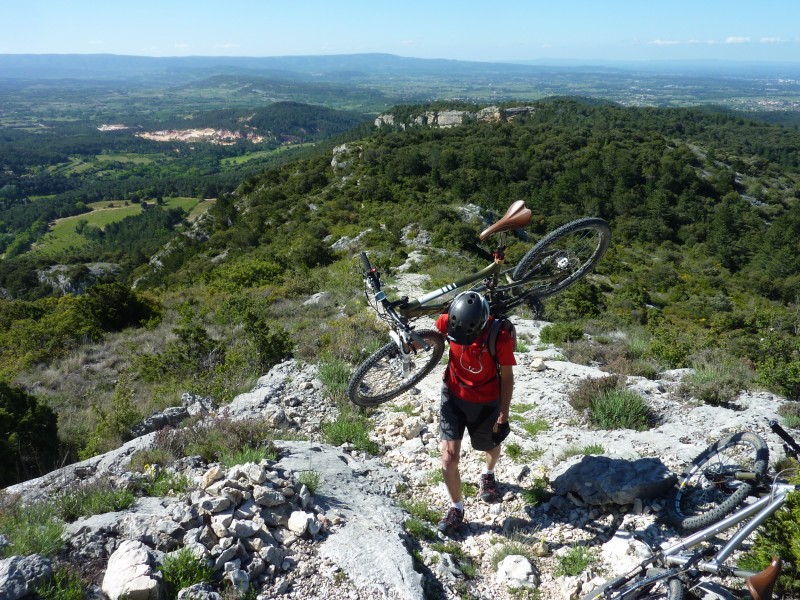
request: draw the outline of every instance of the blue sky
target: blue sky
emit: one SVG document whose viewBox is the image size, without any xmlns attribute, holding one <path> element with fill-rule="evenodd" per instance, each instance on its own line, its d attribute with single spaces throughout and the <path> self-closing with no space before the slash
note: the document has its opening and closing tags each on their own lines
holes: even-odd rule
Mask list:
<svg viewBox="0 0 800 600">
<path fill-rule="evenodd" d="M 459 1 L 305 0 L 135 0 L 123 2 L 112 0 L 0 0 L 0 53 L 104 53 L 155 56 L 274 56 L 381 52 L 413 57 L 487 61 L 556 60 L 665 60 L 688 59 L 759 60 L 800 62 L 800 0 L 555 0 Z"/>
</svg>

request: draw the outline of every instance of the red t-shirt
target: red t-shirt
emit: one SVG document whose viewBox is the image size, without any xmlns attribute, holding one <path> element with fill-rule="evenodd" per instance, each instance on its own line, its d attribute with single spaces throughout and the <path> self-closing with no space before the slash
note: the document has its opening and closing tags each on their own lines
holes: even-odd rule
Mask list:
<svg viewBox="0 0 800 600">
<path fill-rule="evenodd" d="M 453 395 L 465 401 L 480 403 L 496 401 L 500 395 L 500 382 L 495 362 L 489 351 L 487 341 L 489 328 L 488 323 L 481 336 L 469 346 L 450 343 L 448 368 L 445 372 L 444 380 Z M 514 342 L 507 330 L 501 328 L 496 344 L 497 360 L 501 366 L 517 365 L 514 355 Z M 435 325 L 438 330 L 446 335 L 448 318 L 448 314 L 442 314 L 436 321 Z M 490 316 L 489 324 L 493 320 Z"/>
</svg>

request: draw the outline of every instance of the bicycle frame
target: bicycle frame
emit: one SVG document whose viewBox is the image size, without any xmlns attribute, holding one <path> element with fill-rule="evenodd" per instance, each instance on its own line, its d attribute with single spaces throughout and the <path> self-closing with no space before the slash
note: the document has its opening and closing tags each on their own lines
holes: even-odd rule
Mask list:
<svg viewBox="0 0 800 600">
<path fill-rule="evenodd" d="M 753 598 L 769 598 L 780 570 L 780 559 L 775 557 L 771 566 L 760 573 L 729 567 L 725 563 L 750 535 L 784 504 L 789 493 L 800 490 L 800 486 L 778 479 L 778 473 L 768 486 L 756 473 L 736 472 L 736 479 L 756 479 L 760 497 L 755 501 L 742 507 L 717 522 L 694 533 L 665 548 L 661 548 L 649 558 L 641 562 L 626 574 L 610 582 L 606 593 L 625 593 L 625 586 L 648 572 L 651 566 L 663 571 L 656 577 L 667 579 L 677 577 L 693 592 L 700 597 L 723 598 L 734 597 L 720 591 L 720 586 L 710 580 L 698 578 L 700 573 L 724 577 L 737 577 L 744 580 Z M 768 422 L 771 430 L 782 439 L 787 456 L 797 459 L 800 455 L 800 446 L 774 419 Z M 712 543 L 701 549 L 689 550 L 707 542 L 712 541 L 717 535 L 734 527 L 742 524 L 732 536 L 718 548 Z"/>
<path fill-rule="evenodd" d="M 695 562 L 691 566 L 701 571 L 717 575 L 732 575 L 743 578 L 751 577 L 757 573 L 725 567 L 724 563 L 749 535 L 784 504 L 787 494 L 800 489 L 799 485 L 777 482 L 772 487 L 772 492 L 753 503 L 745 506 L 720 521 L 685 538 L 676 544 L 660 551 L 660 555 L 668 566 L 684 566 L 694 557 L 696 553 L 685 553 L 688 549 L 710 540 L 720 533 L 752 517 L 750 521 L 740 528 L 722 548 L 714 554 L 712 560 Z"/>
</svg>

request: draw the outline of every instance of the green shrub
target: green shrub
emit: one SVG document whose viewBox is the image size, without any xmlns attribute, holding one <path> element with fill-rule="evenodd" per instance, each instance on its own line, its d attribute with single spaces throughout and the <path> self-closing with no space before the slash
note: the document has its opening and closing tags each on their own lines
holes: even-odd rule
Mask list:
<svg viewBox="0 0 800 600">
<path fill-rule="evenodd" d="M 219 461 L 227 468 L 248 463 L 258 463 L 264 459 L 273 460 L 277 459 L 277 453 L 273 445 L 255 447 L 247 446 L 243 448 L 225 450 L 219 457 Z"/>
<path fill-rule="evenodd" d="M 407 511 L 411 517 L 433 525 L 437 524 L 441 516 L 438 511 L 431 509 L 428 503 L 423 501 L 405 500 L 401 500 L 399 503 L 401 507 Z"/>
<path fill-rule="evenodd" d="M 574 342 L 583 338 L 583 329 L 580 324 L 568 322 L 570 323 L 554 323 L 543 327 L 540 333 L 540 340 L 542 343 L 557 344 L 564 344 L 568 342 Z"/>
<path fill-rule="evenodd" d="M 78 453 L 80 459 L 84 460 L 118 447 L 130 438 L 131 427 L 142 420 L 142 416 L 134 403 L 135 391 L 131 379 L 127 374 L 122 374 L 118 380 L 113 393 L 110 410 L 105 410 L 97 404 L 91 405 L 97 417 L 96 429 L 90 436 L 85 446 Z"/>
<path fill-rule="evenodd" d="M 645 430 L 649 425 L 650 417 L 649 410 L 646 403 L 642 397 L 624 387 L 624 378 L 614 375 L 606 377 L 585 379 L 570 393 L 569 400 L 570 405 L 578 412 L 587 413 L 590 423 L 601 429 L 626 429 Z"/>
<path fill-rule="evenodd" d="M 777 332 L 771 331 L 764 333 L 759 350 L 760 356 L 757 366 L 758 381 L 768 388 L 791 399 L 800 400 L 800 342 L 797 338 L 789 339 Z"/>
<path fill-rule="evenodd" d="M 521 496 L 528 506 L 537 506 L 548 499 L 551 495 L 548 489 L 549 484 L 546 478 L 536 478 L 530 487 L 523 490 Z"/>
<path fill-rule="evenodd" d="M 234 455 L 239 451 L 246 448 L 263 448 L 267 457 L 278 455 L 272 440 L 282 433 L 264 419 L 251 419 L 233 420 L 224 414 L 209 422 L 203 422 L 173 430 L 165 429 L 157 432 L 154 441 L 155 447 L 179 458 L 198 455 L 208 462 L 216 462 L 226 455 Z"/>
<path fill-rule="evenodd" d="M 313 495 L 319 487 L 321 480 L 321 475 L 318 471 L 311 470 L 300 472 L 298 478 L 298 482 L 303 485 L 305 485 L 311 494 Z"/>
<path fill-rule="evenodd" d="M 532 548 L 537 541 L 529 536 L 523 535 L 519 533 L 514 533 L 511 538 L 501 544 L 492 552 L 491 559 L 491 564 L 494 571 L 497 571 L 498 567 L 502 560 L 509 556 L 525 556 L 532 564 L 535 560 Z"/>
<path fill-rule="evenodd" d="M 326 396 L 334 402 L 342 402 L 346 400 L 346 393 L 351 371 L 351 367 L 344 361 L 328 354 L 323 356 L 318 366 L 318 376 L 325 390 Z"/>
<path fill-rule="evenodd" d="M 64 531 L 64 522 L 54 513 L 52 505 L 48 503 L 38 503 L 25 506 L 16 498 L 10 497 L 4 497 L 0 503 L 0 533 L 8 539 L 9 545 L 0 550 L 0 555 L 6 557 L 18 555 L 23 556 L 34 554 L 51 557 L 55 555 L 63 546 L 62 536 Z"/>
<path fill-rule="evenodd" d="M 411 517 L 405 520 L 404 527 L 407 533 L 413 537 L 419 540 L 433 541 L 439 538 L 438 537 L 435 531 L 427 524 L 421 520 L 413 517 Z"/>
<path fill-rule="evenodd" d="M 800 402 L 789 402 L 780 406 L 778 410 L 778 414 L 783 417 L 784 423 L 785 426 L 793 429 L 800 428 Z"/>
<path fill-rule="evenodd" d="M 351 444 L 355 449 L 372 454 L 378 454 L 378 447 L 376 443 L 369 439 L 369 433 L 372 428 L 372 424 L 366 417 L 351 413 L 341 412 L 335 420 L 322 423 L 321 428 L 322 434 L 326 442 L 335 446 L 339 446 L 346 443 Z"/>
<path fill-rule="evenodd" d="M 157 467 L 153 466 L 145 471 L 145 478 L 138 485 L 139 488 L 145 495 L 154 497 L 173 496 L 179 496 L 187 492 L 191 487 L 191 483 L 185 475 Z"/>
<path fill-rule="evenodd" d="M 650 419 L 649 410 L 645 400 L 638 394 L 628 389 L 614 389 L 594 399 L 590 410 L 590 421 L 599 428 L 608 430 L 615 429 L 631 429 L 641 431 L 648 428 Z"/>
<path fill-rule="evenodd" d="M 589 566 L 597 561 L 597 557 L 587 548 L 581 545 L 571 546 L 568 551 L 557 558 L 557 565 L 554 573 L 556 577 L 563 576 L 577 576 L 587 569 Z"/>
<path fill-rule="evenodd" d="M 747 388 L 750 383 L 752 376 L 747 366 L 718 351 L 706 351 L 692 361 L 693 371 L 684 377 L 679 388 L 679 393 L 686 397 L 692 396 L 709 405 L 718 406 L 729 402 L 736 398 L 740 391 Z"/>
<path fill-rule="evenodd" d="M 0 488 L 40 475 L 52 469 L 55 465 L 58 453 L 57 416 L 50 408 L 40 403 L 37 398 L 21 388 L 12 387 L 0 381 L 0 454 L 3 458 L 0 462 Z"/>
<path fill-rule="evenodd" d="M 666 325 L 656 329 L 647 351 L 646 357 L 653 358 L 663 364 L 670 368 L 682 368 L 688 366 L 688 361 L 691 351 L 691 346 L 678 329 L 672 325 Z"/>
<path fill-rule="evenodd" d="M 84 589 L 88 588 L 87 584 L 82 578 L 76 569 L 61 565 L 55 569 L 51 580 L 36 587 L 36 592 L 41 600 L 82 600 L 84 597 Z"/>
<path fill-rule="evenodd" d="M 581 380 L 578 384 L 569 394 L 568 402 L 577 412 L 583 412 L 591 407 L 593 400 L 597 397 L 625 384 L 623 380 L 619 375 L 611 375 L 599 378 L 588 378 Z"/>
<path fill-rule="evenodd" d="M 781 575 L 778 581 L 778 590 L 794 595 L 800 592 L 800 537 L 800 492 L 793 492 L 788 495 L 785 505 L 775 513 L 759 528 L 751 549 L 739 563 L 740 567 L 748 570 L 759 571 L 767 567 L 770 563 L 773 556 L 779 556 L 784 560 Z M 800 483 L 800 477 L 796 477 L 791 481 L 796 484 Z"/>
<path fill-rule="evenodd" d="M 528 421 L 524 421 L 522 424 L 522 428 L 530 435 L 535 436 L 549 429 L 549 425 L 544 419 L 540 418 L 532 422 Z"/>
<path fill-rule="evenodd" d="M 606 451 L 600 444 L 591 444 L 583 447 L 575 446 L 568 446 L 560 452 L 557 462 L 562 462 L 573 456 L 584 455 L 601 455 Z"/>
<path fill-rule="evenodd" d="M 212 583 L 213 569 L 203 560 L 196 557 L 189 548 L 182 548 L 176 552 L 167 555 L 162 566 L 158 569 L 162 576 L 165 587 L 165 592 L 168 600 L 174 600 L 182 589 L 198 583 Z"/>
<path fill-rule="evenodd" d="M 115 488 L 108 480 L 101 480 L 91 484 L 77 486 L 63 490 L 53 498 L 52 505 L 54 514 L 64 521 L 70 522 L 82 517 L 123 510 L 133 505 L 135 501 L 135 497 L 132 491 L 124 488 Z"/>
</svg>

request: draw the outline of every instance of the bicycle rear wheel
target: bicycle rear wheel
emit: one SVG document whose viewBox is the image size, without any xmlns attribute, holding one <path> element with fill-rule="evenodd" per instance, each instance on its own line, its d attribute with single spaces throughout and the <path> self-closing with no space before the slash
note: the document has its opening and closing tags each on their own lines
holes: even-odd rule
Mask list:
<svg viewBox="0 0 800 600">
<path fill-rule="evenodd" d="M 611 589 L 611 583 L 602 586 L 582 598 L 582 600 L 633 600 L 642 598 L 668 600 L 685 600 L 685 589 L 683 584 L 677 576 L 679 570 L 675 569 L 666 570 L 652 569 L 646 574 L 641 575 L 630 582 L 615 589 Z"/>
<path fill-rule="evenodd" d="M 405 370 L 400 349 L 393 341 L 386 344 L 357 367 L 350 379 L 347 392 L 350 400 L 357 405 L 367 407 L 375 406 L 391 400 L 410 389 L 425 377 L 438 363 L 444 351 L 444 337 L 440 332 L 433 330 L 420 330 L 416 332 L 430 345 L 428 350 L 418 349 Z"/>
<path fill-rule="evenodd" d="M 609 225 L 601 218 L 584 218 L 566 224 L 547 235 L 525 254 L 513 271 L 512 276 L 513 281 L 500 287 L 508 290 L 518 296 L 535 296 L 541 299 L 550 296 L 567 288 L 591 271 L 607 250 L 611 237 Z"/>
<path fill-rule="evenodd" d="M 752 490 L 752 485 L 746 481 L 736 478 L 736 472 L 754 473 L 757 477 L 764 477 L 768 464 L 768 447 L 760 437 L 750 432 L 740 432 L 719 440 L 698 455 L 681 475 L 667 503 L 667 511 L 670 521 L 684 530 L 695 530 L 709 525 L 727 515 L 743 502 Z"/>
</svg>

